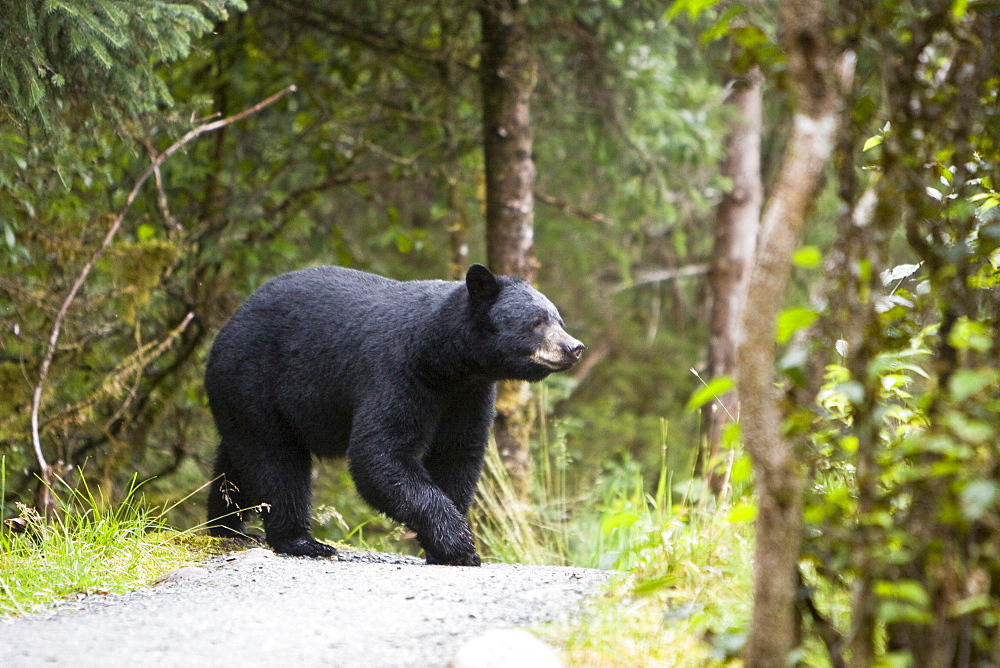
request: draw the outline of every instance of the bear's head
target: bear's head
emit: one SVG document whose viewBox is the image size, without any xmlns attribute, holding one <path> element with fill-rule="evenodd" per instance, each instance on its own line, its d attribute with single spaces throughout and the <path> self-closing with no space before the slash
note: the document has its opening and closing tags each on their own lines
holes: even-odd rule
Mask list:
<svg viewBox="0 0 1000 668">
<path fill-rule="evenodd" d="M 538 381 L 554 372 L 566 370 L 579 361 L 585 348 L 584 344 L 568 334 L 557 309 L 546 297 L 523 280 L 505 276 L 495 276 L 485 266 L 474 264 L 468 271 L 466 281 L 472 313 L 484 335 L 486 366 L 491 376 L 498 380 L 515 380 Z"/>
</svg>

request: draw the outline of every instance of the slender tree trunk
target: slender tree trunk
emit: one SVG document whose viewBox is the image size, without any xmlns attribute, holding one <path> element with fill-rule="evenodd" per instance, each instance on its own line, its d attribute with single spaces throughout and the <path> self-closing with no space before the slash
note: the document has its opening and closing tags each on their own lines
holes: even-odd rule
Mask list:
<svg viewBox="0 0 1000 668">
<path fill-rule="evenodd" d="M 789 76 L 796 108 L 792 135 L 785 150 L 777 179 L 763 214 L 757 261 L 752 271 L 744 319 L 745 336 L 738 349 L 737 363 L 743 437 L 753 463 L 759 500 L 756 534 L 753 614 L 744 657 L 748 668 L 785 666 L 789 654 L 799 643 L 799 631 L 796 607 L 798 580 L 798 561 L 801 549 L 803 473 L 790 440 L 783 434 L 779 397 L 774 387 L 776 317 L 783 306 L 793 251 L 800 245 L 804 221 L 834 147 L 842 106 L 838 76 L 846 80 L 853 65 L 852 58 L 835 59 L 828 41 L 826 9 L 823 0 L 798 0 L 782 2 L 780 13 L 780 37 L 788 57 Z"/>
<path fill-rule="evenodd" d="M 536 66 L 530 44 L 526 16 L 528 5 L 527 0 L 482 0 L 479 9 L 482 25 L 481 83 L 483 95 L 483 122 L 486 188 L 486 215 L 487 261 L 493 272 L 520 277 L 530 282 L 536 282 L 537 270 L 533 241 L 533 188 L 535 177 L 530 101 L 536 78 Z M 501 457 L 516 486 L 524 492 L 530 475 L 528 440 L 532 419 L 529 386 L 522 382 L 506 382 L 498 387 L 497 416 L 494 432 Z"/>
<path fill-rule="evenodd" d="M 710 378 L 736 375 L 736 348 L 743 335 L 742 323 L 748 285 L 756 248 L 763 195 L 761 180 L 760 148 L 762 121 L 762 73 L 756 65 L 743 75 L 736 75 L 731 92 L 725 103 L 733 112 L 730 134 L 727 139 L 722 174 L 732 180 L 732 189 L 724 196 L 719 208 L 709 284 L 712 297 L 711 334 L 708 353 Z M 716 493 L 720 492 L 724 477 L 716 469 L 724 429 L 737 415 L 736 392 L 730 392 L 707 404 L 703 410 L 703 432 L 707 445 L 707 456 L 702 462 L 702 473 Z"/>
</svg>

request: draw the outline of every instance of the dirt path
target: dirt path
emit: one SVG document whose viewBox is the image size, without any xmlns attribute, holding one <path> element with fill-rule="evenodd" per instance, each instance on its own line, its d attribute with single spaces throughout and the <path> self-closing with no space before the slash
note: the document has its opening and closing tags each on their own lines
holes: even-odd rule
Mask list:
<svg viewBox="0 0 1000 668">
<path fill-rule="evenodd" d="M 477 568 L 427 566 L 412 557 L 343 551 L 340 561 L 280 557 L 260 547 L 176 572 L 158 586 L 124 595 L 89 596 L 28 617 L 0 622 L 0 667 L 45 666 L 306 666 L 385 667 L 446 666 L 463 643 L 489 630 L 563 619 L 608 578 L 605 572 L 583 569 L 492 564 Z"/>
</svg>

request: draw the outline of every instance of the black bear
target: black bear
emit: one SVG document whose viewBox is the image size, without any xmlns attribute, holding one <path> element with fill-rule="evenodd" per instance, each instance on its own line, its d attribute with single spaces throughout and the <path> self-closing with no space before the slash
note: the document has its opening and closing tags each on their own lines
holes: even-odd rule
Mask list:
<svg viewBox="0 0 1000 668">
<path fill-rule="evenodd" d="M 473 566 L 481 564 L 465 515 L 474 495 L 494 414 L 495 383 L 503 378 L 536 381 L 578 362 L 585 346 L 565 332 L 558 310 L 546 297 L 522 280 L 493 274 L 480 264 L 471 266 L 464 282 L 428 281 L 401 282 L 342 267 L 313 267 L 278 276 L 257 290 L 221 329 L 210 350 L 205 379 L 209 403 L 221 438 L 207 507 L 211 535 L 247 537 L 239 509 L 261 505 L 267 543 L 278 553 L 316 557 L 334 556 L 335 548 L 315 540 L 310 533 L 311 456 L 346 456 L 357 490 L 370 505 L 414 530 L 429 563 Z"/>
</svg>

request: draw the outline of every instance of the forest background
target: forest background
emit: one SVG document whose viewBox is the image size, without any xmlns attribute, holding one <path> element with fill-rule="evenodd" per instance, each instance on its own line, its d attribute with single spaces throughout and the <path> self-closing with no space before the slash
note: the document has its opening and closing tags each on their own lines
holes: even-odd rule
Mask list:
<svg viewBox="0 0 1000 668">
<path fill-rule="evenodd" d="M 639 503 L 660 508 L 672 526 L 692 519 L 672 507 L 696 502 L 740 526 L 757 528 L 755 602 L 744 651 L 748 665 L 781 665 L 807 635 L 833 665 L 869 665 L 876 656 L 923 665 L 987 665 L 1000 659 L 997 471 L 999 198 L 992 180 L 999 147 L 995 2 L 626 2 L 589 0 L 555 3 L 364 2 L 39 0 L 0 3 L 0 388 L 0 451 L 4 458 L 4 507 L 44 502 L 38 467 L 124 496 L 136 474 L 153 504 L 181 498 L 206 483 L 215 441 L 201 380 L 211 337 L 247 295 L 271 276 L 314 263 L 341 264 L 403 279 L 460 277 L 467 264 L 490 256 L 483 100 L 491 93 L 482 68 L 491 11 L 526 35 L 534 178 L 526 267 L 589 351 L 577 371 L 539 385 L 527 409 L 539 478 L 560 470 L 561 514 L 636 474 L 658 491 Z M 334 464 L 321 475 L 319 536 L 402 535 L 351 500 L 346 472 Z M 174 508 L 170 521 L 181 527 L 202 523 L 200 502 Z M 733 246 L 734 208 L 751 211 L 748 237 Z M 631 527 L 639 516 L 604 513 L 604 532 Z M 722 404 L 740 424 L 727 429 Z M 719 312 L 732 295 L 736 316 Z"/>
</svg>

